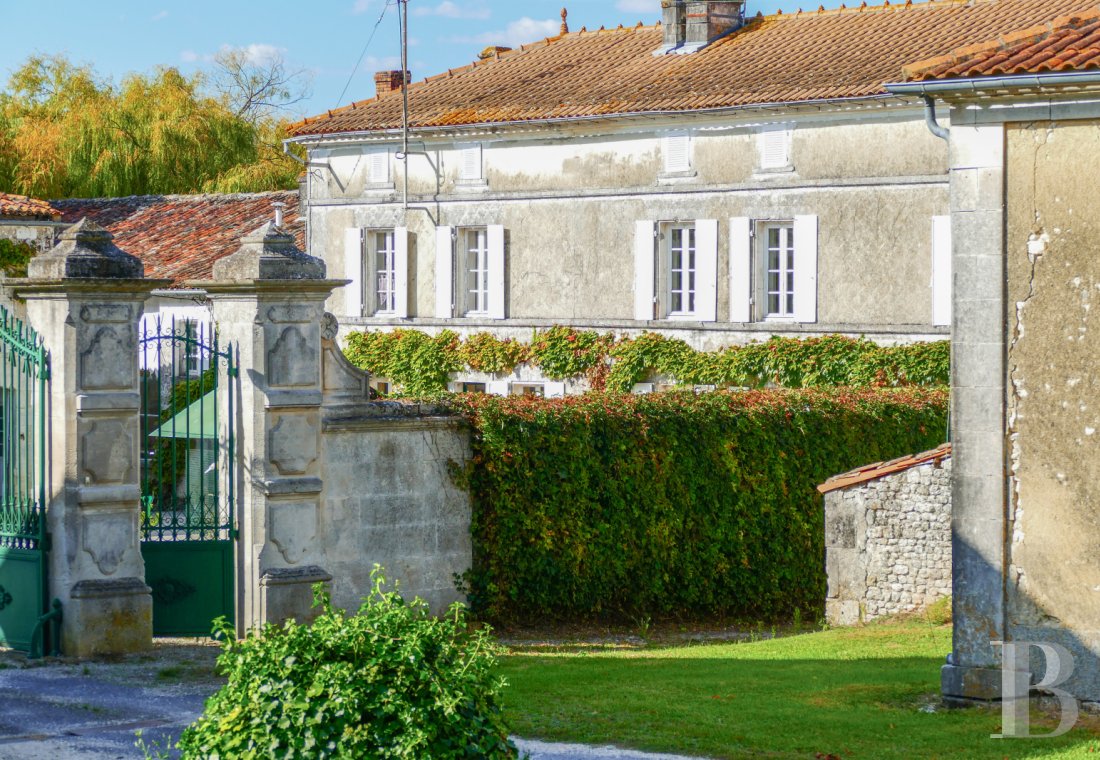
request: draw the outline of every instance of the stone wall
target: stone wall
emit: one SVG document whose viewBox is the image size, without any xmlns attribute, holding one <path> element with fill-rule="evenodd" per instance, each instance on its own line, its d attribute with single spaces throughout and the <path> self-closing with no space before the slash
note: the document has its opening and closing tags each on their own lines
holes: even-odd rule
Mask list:
<svg viewBox="0 0 1100 760">
<path fill-rule="evenodd" d="M 323 568 L 332 575 L 332 597 L 335 604 L 352 610 L 358 606 L 359 599 L 370 591 L 370 574 L 375 563 L 383 566 L 389 579 L 398 581 L 405 597 L 419 596 L 429 602 L 433 612 L 443 612 L 451 603 L 464 599 L 456 589 L 455 578 L 471 566 L 470 503 L 468 494 L 456 487 L 449 472 L 470 458 L 470 434 L 457 419 L 438 416 L 433 410 L 389 402 L 373 402 L 325 419 L 323 429 L 322 462 L 324 489 L 316 543 L 324 548 Z"/>
<path fill-rule="evenodd" d="M 939 598 L 951 594 L 951 459 L 946 459 L 939 465 L 933 462 L 828 493 L 825 498 L 826 560 L 828 574 L 827 619 L 833 625 L 846 625 L 887 615 L 916 611 Z"/>
</svg>

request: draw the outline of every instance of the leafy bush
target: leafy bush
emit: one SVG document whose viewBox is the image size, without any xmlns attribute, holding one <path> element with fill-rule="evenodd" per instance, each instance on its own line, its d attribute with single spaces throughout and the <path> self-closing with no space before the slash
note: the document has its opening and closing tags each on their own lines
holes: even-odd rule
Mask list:
<svg viewBox="0 0 1100 760">
<path fill-rule="evenodd" d="M 517 753 L 507 736 L 498 700 L 504 682 L 492 675 L 496 651 L 485 630 L 471 632 L 461 605 L 455 605 L 442 620 L 431 617 L 423 601 L 406 602 L 395 591 L 385 591 L 382 573 L 377 567 L 372 575 L 373 591 L 353 617 L 333 608 L 320 586 L 314 591 L 322 612 L 311 626 L 288 622 L 281 627 L 270 625 L 238 643 L 230 626 L 224 627 L 225 645 L 217 663 L 229 682 L 207 701 L 205 713 L 183 733 L 178 744 L 184 758 L 348 758 L 405 758 L 412 760 L 427 758 L 515 758 Z"/>
<path fill-rule="evenodd" d="M 555 399 L 469 395 L 455 397 L 451 403 L 470 418 L 475 429 L 474 456 L 457 478 L 473 499 L 474 568 L 466 579 L 474 609 L 486 619 L 509 622 L 652 616 L 782 618 L 798 610 L 820 613 L 825 593 L 822 501 L 815 487 L 831 476 L 873 462 L 932 448 L 945 440 L 947 391 L 912 388 L 854 391 L 675 392 L 649 395 L 601 394 Z"/>
<path fill-rule="evenodd" d="M 351 333 L 345 351 L 357 366 L 399 384 L 401 393 L 412 396 L 433 396 L 445 391 L 451 373 L 466 369 L 489 373 L 509 373 L 525 361 L 539 367 L 547 378 L 554 380 L 587 378 L 592 389 L 629 393 L 635 384 L 660 375 L 686 386 L 702 384 L 724 387 L 757 388 L 771 386 L 787 388 L 862 387 L 891 387 L 948 384 L 951 345 L 945 341 L 882 347 L 869 340 L 830 335 L 804 339 L 773 337 L 765 342 L 729 347 L 713 352 L 699 352 L 679 339 L 652 332 L 618 340 L 609 334 L 557 326 L 534 334 L 530 345 L 480 332 L 463 341 L 448 330 L 433 338 L 419 331 L 398 329 L 391 333 Z"/>
</svg>

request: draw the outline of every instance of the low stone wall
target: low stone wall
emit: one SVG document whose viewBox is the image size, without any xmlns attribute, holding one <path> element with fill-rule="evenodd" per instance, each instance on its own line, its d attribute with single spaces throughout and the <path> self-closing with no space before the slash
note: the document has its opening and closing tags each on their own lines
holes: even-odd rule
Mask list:
<svg viewBox="0 0 1100 760">
<path fill-rule="evenodd" d="M 826 617 L 832 625 L 845 625 L 886 615 L 919 610 L 935 600 L 951 594 L 951 459 L 927 462 L 896 473 L 829 492 L 825 495 L 826 559 L 828 582 Z"/>
<path fill-rule="evenodd" d="M 359 599 L 370 592 L 370 574 L 375 563 L 384 566 L 388 579 L 399 582 L 402 595 L 423 597 L 437 614 L 462 597 L 457 591 L 454 578 L 472 565 L 469 495 L 455 487 L 450 474 L 453 467 L 461 467 L 470 455 L 470 434 L 459 419 L 439 416 L 434 409 L 388 402 L 374 402 L 340 410 L 338 414 L 327 415 L 323 427 L 322 460 L 324 488 L 316 545 L 323 547 L 322 567 L 332 576 L 332 595 L 335 605 L 352 610 L 358 607 Z"/>
</svg>

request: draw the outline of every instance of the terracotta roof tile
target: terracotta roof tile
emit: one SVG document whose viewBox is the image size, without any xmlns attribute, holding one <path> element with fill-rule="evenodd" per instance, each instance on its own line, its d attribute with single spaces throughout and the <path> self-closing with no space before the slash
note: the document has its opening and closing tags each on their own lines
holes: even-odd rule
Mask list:
<svg viewBox="0 0 1100 760">
<path fill-rule="evenodd" d="M 906 66 L 903 71 L 905 78 L 912 81 L 1077 71 L 1100 68 L 1100 7 L 1094 3 L 1090 9 L 1056 18 L 1046 23 L 1022 29 L 973 45 L 957 49 L 950 53 Z"/>
<path fill-rule="evenodd" d="M 835 476 L 818 486 L 817 490 L 823 494 L 874 480 L 932 462 L 938 463 L 951 456 L 953 448 L 949 442 L 935 449 L 925 452 L 865 466 L 844 474 Z"/>
<path fill-rule="evenodd" d="M 74 223 L 86 217 L 108 229 L 114 236 L 116 245 L 144 261 L 146 277 L 157 279 L 170 279 L 176 288 L 186 280 L 211 278 L 213 263 L 240 248 L 240 239 L 274 217 L 273 202 L 286 202 L 284 227 L 294 235 L 299 247 L 304 249 L 304 223 L 298 220 L 298 191 L 279 191 L 252 194 L 142 196 L 99 199 L 73 199 L 53 201 L 64 221 Z"/>
<path fill-rule="evenodd" d="M 936 0 L 932 2 L 809 12 L 753 18 L 739 31 L 691 55 L 652 56 L 663 40 L 660 26 L 569 33 L 494 56 L 413 84 L 409 89 L 412 128 L 426 128 L 668 111 L 687 111 L 764 104 L 886 95 L 885 82 L 896 81 L 904 65 L 944 54 L 975 41 L 989 39 L 1006 29 L 1020 28 L 1048 21 L 1053 17 L 1095 7 L 1096 0 Z M 290 127 L 296 136 L 396 129 L 401 125 L 401 98 L 398 90 L 311 118 Z"/>
<path fill-rule="evenodd" d="M 47 202 L 25 196 L 0 192 L 0 217 L 33 219 L 38 220 L 55 220 L 60 216 L 59 212 Z"/>
</svg>

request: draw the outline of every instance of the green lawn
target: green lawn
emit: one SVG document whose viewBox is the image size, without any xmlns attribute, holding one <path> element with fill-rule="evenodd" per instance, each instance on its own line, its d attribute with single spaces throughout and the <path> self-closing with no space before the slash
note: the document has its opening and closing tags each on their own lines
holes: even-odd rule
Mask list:
<svg viewBox="0 0 1100 760">
<path fill-rule="evenodd" d="M 516 649 L 502 659 L 500 669 L 509 684 L 504 696 L 510 726 L 516 734 L 528 738 L 603 744 L 718 758 L 866 758 L 870 760 L 929 758 L 1100 758 L 1100 736 L 1095 723 L 1056 740 L 995 740 L 988 737 L 1000 730 L 1000 710 L 980 709 L 944 710 L 938 700 L 939 670 L 950 647 L 950 628 L 916 620 L 831 630 L 765 641 L 670 648 L 561 650 L 553 651 Z"/>
</svg>

